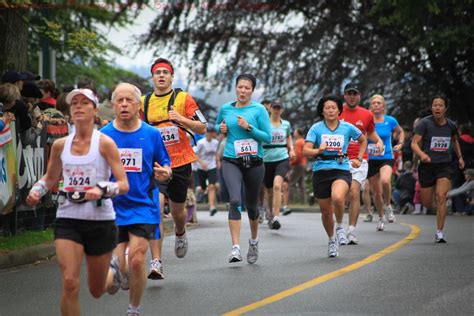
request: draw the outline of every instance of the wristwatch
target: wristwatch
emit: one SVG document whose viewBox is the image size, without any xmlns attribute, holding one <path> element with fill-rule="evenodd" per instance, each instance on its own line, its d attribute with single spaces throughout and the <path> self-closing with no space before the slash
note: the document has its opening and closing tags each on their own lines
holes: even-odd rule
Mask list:
<svg viewBox="0 0 474 316">
<path fill-rule="evenodd" d="M 249 124 L 246 130 L 247 132 L 251 132 L 253 128 L 253 126 Z"/>
<path fill-rule="evenodd" d="M 363 158 L 359 157 L 357 157 L 357 161 L 358 159 L 361 163 L 363 160 Z"/>
</svg>

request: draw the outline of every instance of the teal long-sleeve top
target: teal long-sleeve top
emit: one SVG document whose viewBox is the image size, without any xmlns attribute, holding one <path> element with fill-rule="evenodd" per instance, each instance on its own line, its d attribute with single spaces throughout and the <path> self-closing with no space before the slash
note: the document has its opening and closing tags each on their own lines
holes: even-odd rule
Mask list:
<svg viewBox="0 0 474 316">
<path fill-rule="evenodd" d="M 220 125 L 224 120 L 228 128 L 227 139 L 223 157 L 236 158 L 243 155 L 250 155 L 262 158 L 264 153 L 262 144 L 271 142 L 272 138 L 270 121 L 268 113 L 262 104 L 252 101 L 249 105 L 242 107 L 236 107 L 236 102 L 232 102 L 222 105 L 216 121 L 216 130 L 220 133 Z M 254 128 L 249 132 L 238 126 L 238 120 L 237 116 L 241 116 Z M 258 148 L 253 148 L 255 146 Z"/>
</svg>

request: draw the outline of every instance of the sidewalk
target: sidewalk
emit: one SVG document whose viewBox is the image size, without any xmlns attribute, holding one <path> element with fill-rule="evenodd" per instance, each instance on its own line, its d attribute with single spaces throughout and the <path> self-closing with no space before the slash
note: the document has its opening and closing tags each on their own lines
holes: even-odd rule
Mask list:
<svg viewBox="0 0 474 316">
<path fill-rule="evenodd" d="M 29 247 L 24 249 L 6 252 L 0 252 L 0 270 L 19 266 L 27 264 L 36 263 L 42 260 L 48 260 L 55 256 L 55 250 L 54 243 L 52 242 L 50 243 L 42 244 Z M 168 236 L 172 234 L 174 230 L 174 224 L 172 218 L 164 218 L 164 235 Z M 191 224 L 187 223 L 187 229 L 195 228 L 198 224 Z"/>
</svg>

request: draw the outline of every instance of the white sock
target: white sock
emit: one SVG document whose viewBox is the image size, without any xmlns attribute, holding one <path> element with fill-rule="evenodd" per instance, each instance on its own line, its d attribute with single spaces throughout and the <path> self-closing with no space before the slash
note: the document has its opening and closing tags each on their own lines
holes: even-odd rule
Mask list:
<svg viewBox="0 0 474 316">
<path fill-rule="evenodd" d="M 340 229 L 344 227 L 343 226 L 342 223 L 337 223 L 336 225 L 336 229 Z"/>
<path fill-rule="evenodd" d="M 278 220 L 279 222 L 279 217 L 278 216 L 274 216 L 273 221 L 277 221 Z"/>
<path fill-rule="evenodd" d="M 240 246 L 237 244 L 236 244 L 231 247 L 233 248 L 238 248 L 240 251 Z"/>
<path fill-rule="evenodd" d="M 134 306 L 130 304 L 128 306 L 128 310 L 131 312 L 139 312 L 139 310 L 140 306 Z"/>
<path fill-rule="evenodd" d="M 351 225 L 349 225 L 348 230 L 348 232 L 353 232 L 355 230 L 355 226 Z"/>
<path fill-rule="evenodd" d="M 331 236 L 333 237 L 329 237 L 329 242 L 335 242 L 336 240 L 335 241 L 335 236 Z"/>
<path fill-rule="evenodd" d="M 250 239 L 249 240 L 249 241 L 251 245 L 255 245 L 258 244 L 258 238 L 254 239 L 256 240 Z"/>
</svg>

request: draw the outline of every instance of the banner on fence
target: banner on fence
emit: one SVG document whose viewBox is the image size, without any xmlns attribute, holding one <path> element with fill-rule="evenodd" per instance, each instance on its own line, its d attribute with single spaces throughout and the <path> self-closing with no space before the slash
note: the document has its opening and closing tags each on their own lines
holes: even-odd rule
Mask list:
<svg viewBox="0 0 474 316">
<path fill-rule="evenodd" d="M 7 124 L 4 129 L 0 134 L 0 215 L 5 215 L 11 213 L 14 209 L 16 198 L 17 170 L 16 161 L 16 139 L 15 124 Z"/>
</svg>

